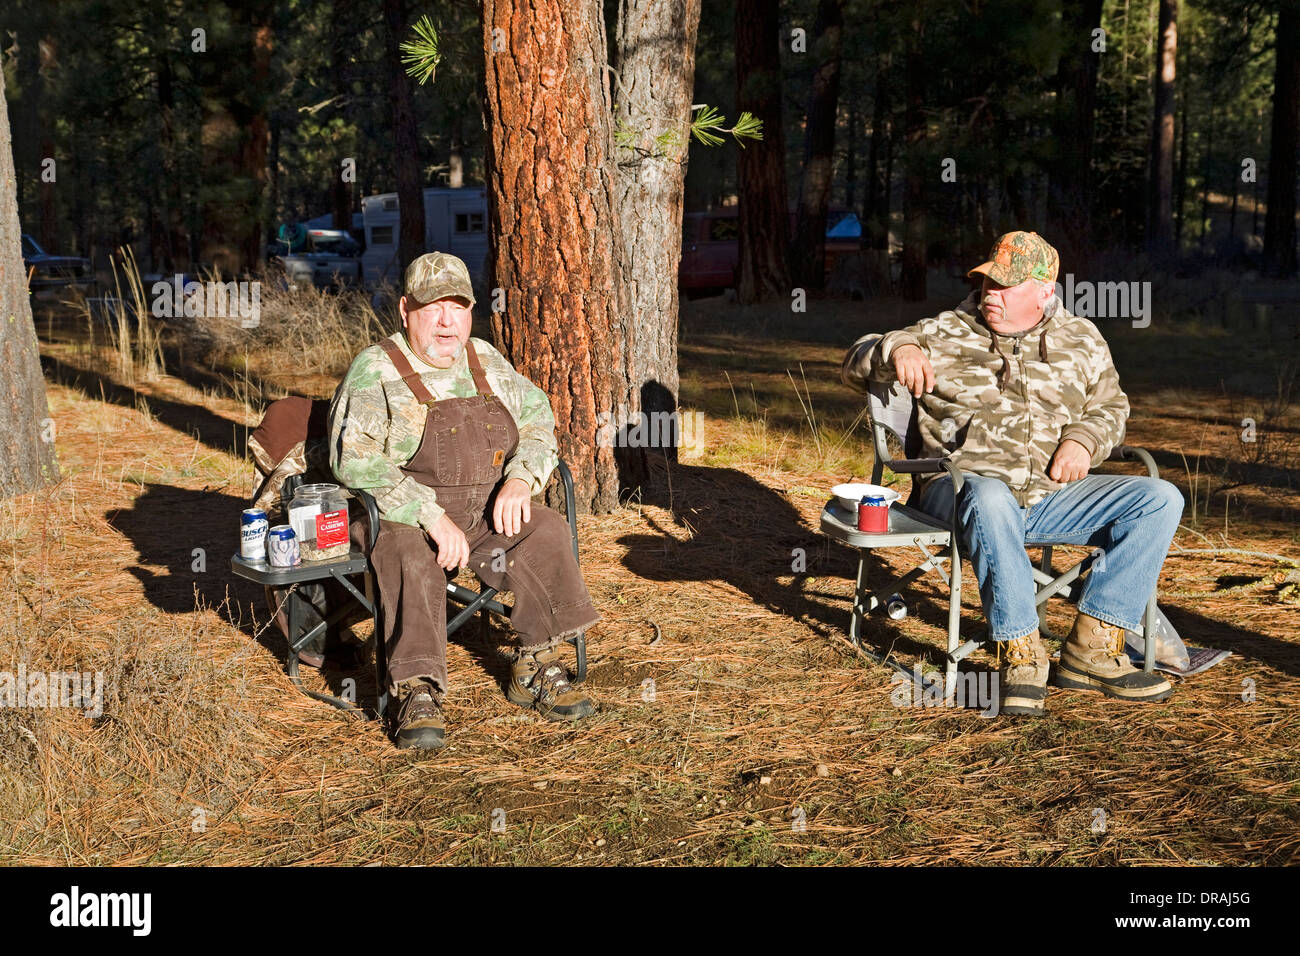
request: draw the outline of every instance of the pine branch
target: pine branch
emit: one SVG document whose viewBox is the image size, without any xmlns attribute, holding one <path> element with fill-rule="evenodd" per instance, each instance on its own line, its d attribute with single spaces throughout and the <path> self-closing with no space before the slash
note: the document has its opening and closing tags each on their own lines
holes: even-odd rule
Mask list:
<svg viewBox="0 0 1300 956">
<path fill-rule="evenodd" d="M 399 46 L 408 75 L 414 77 L 421 86 L 434 79 L 437 67 L 441 60 L 438 34 L 428 15 L 424 15 L 413 25 L 415 39 L 403 41 Z"/>
</svg>

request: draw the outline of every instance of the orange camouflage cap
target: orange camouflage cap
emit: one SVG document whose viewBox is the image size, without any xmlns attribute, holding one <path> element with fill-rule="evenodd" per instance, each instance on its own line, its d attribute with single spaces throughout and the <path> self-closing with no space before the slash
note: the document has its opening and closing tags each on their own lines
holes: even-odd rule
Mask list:
<svg viewBox="0 0 1300 956">
<path fill-rule="evenodd" d="M 984 274 L 1001 286 L 1016 286 L 1032 277 L 1051 283 L 1056 282 L 1059 266 L 1059 256 L 1056 250 L 1044 239 L 1033 231 L 1015 231 L 999 237 L 989 254 L 988 260 L 970 271 L 967 275 Z"/>
</svg>

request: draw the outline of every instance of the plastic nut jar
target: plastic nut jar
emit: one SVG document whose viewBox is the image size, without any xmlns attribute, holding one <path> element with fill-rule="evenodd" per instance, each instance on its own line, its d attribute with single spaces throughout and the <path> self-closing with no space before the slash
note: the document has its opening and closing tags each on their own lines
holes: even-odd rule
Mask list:
<svg viewBox="0 0 1300 956">
<path fill-rule="evenodd" d="M 289 522 L 298 538 L 302 562 L 321 562 L 346 557 L 350 552 L 348 498 L 346 492 L 334 483 L 305 484 L 295 492 L 289 507 Z"/>
</svg>

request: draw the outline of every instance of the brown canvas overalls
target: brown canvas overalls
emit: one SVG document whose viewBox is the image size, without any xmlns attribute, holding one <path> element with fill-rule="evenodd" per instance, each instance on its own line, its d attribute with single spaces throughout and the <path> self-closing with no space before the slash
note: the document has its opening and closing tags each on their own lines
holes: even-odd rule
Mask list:
<svg viewBox="0 0 1300 956">
<path fill-rule="evenodd" d="M 496 533 L 491 528 L 491 503 L 519 439 L 517 426 L 505 405 L 493 394 L 471 342 L 465 342 L 467 358 L 478 395 L 436 401 L 395 343 L 385 339 L 381 344 L 405 382 L 428 412 L 420 447 L 401 471 L 435 491 L 438 504 L 468 538 L 471 571 L 489 586 L 515 594 L 511 622 L 524 649 L 550 646 L 599 620 L 573 554 L 569 526 L 558 513 L 533 502 L 530 519 L 514 537 Z M 446 694 L 446 573 L 436 562 L 436 545 L 421 527 L 382 520 L 371 560 L 380 594 L 385 645 L 388 653 L 390 693 L 420 678 L 430 679 Z"/>
</svg>

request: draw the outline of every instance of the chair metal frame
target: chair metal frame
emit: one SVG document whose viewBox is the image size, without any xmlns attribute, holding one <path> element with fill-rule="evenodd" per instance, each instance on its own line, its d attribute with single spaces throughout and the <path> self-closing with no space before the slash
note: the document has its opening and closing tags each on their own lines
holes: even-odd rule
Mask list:
<svg viewBox="0 0 1300 956">
<path fill-rule="evenodd" d="M 821 529 L 831 537 L 860 551 L 849 632 L 851 643 L 881 663 L 891 662 L 862 646 L 862 622 L 876 608 L 886 608 L 901 589 L 933 569 L 949 587 L 945 687 L 954 689 L 958 663 L 988 641 L 960 639 L 961 581 L 960 527 L 956 507 L 948 525 L 919 510 L 918 485 L 914 478 L 907 504 L 895 503 L 889 509 L 889 531 L 884 534 L 866 534 L 856 529 L 856 517 L 846 513 L 832 497 L 821 514 Z M 915 398 L 899 383 L 867 382 L 868 414 L 875 454 L 871 483 L 880 485 L 885 467 L 896 473 L 915 475 L 945 472 L 952 477 L 954 502 L 965 484 L 961 471 L 950 458 L 915 458 L 920 446 Z M 1046 619 L 1046 602 L 1059 594 L 1076 603 L 1086 582 L 1080 579 L 1099 554 L 1096 550 L 1059 575 L 1052 575 L 1052 548 L 1069 542 L 1025 545 L 1042 549 L 1041 561 L 1033 568 L 1040 633 L 1051 638 Z M 919 549 L 925 560 L 899 577 L 873 589 L 868 583 L 874 550 L 902 547 Z M 1133 632 L 1144 640 L 1144 671 L 1152 673 L 1156 661 L 1148 635 L 1156 632 L 1156 591 L 1152 592 L 1140 627 Z M 1143 448 L 1121 445 L 1114 448 L 1106 461 L 1141 461 L 1152 478 L 1160 477 L 1153 457 Z M 887 444 L 890 434 L 901 445 L 905 458 L 893 459 Z M 863 350 L 879 342 L 864 341 Z"/>
<path fill-rule="evenodd" d="M 380 521 L 376 500 L 366 490 L 351 490 L 361 503 L 368 518 L 368 550 L 351 549 L 347 558 L 316 564 L 304 564 L 291 568 L 273 568 L 264 563 L 246 561 L 237 552 L 232 559 L 232 570 L 237 576 L 271 587 L 290 587 L 285 606 L 289 634 L 287 672 L 290 681 L 305 695 L 343 710 L 357 712 L 361 710 L 349 700 L 307 689 L 300 677 L 300 653 L 313 639 L 335 627 L 353 609 L 352 602 L 329 610 L 327 618 L 294 638 L 303 627 L 306 600 L 299 595 L 296 585 L 333 579 L 342 584 L 353 601 L 373 618 L 375 634 L 375 672 L 377 691 L 376 715 L 382 721 L 388 705 L 386 651 L 382 637 L 382 613 L 369 556 L 377 541 Z M 509 621 L 512 608 L 495 599 L 499 589 L 484 585 L 480 592 L 455 583 L 459 568 L 447 575 L 447 599 L 462 608 L 446 622 L 448 638 L 479 613 L 485 637 L 489 630 L 491 613 Z M 562 485 L 574 557 L 579 560 L 578 531 L 573 476 L 566 462 L 560 459 L 556 470 Z M 574 683 L 584 682 L 587 671 L 585 631 L 567 640 L 574 645 L 577 658 Z M 285 478 L 281 499 L 288 501 L 302 481 L 301 474 Z M 361 577 L 361 589 L 352 582 L 353 577 Z"/>
</svg>

